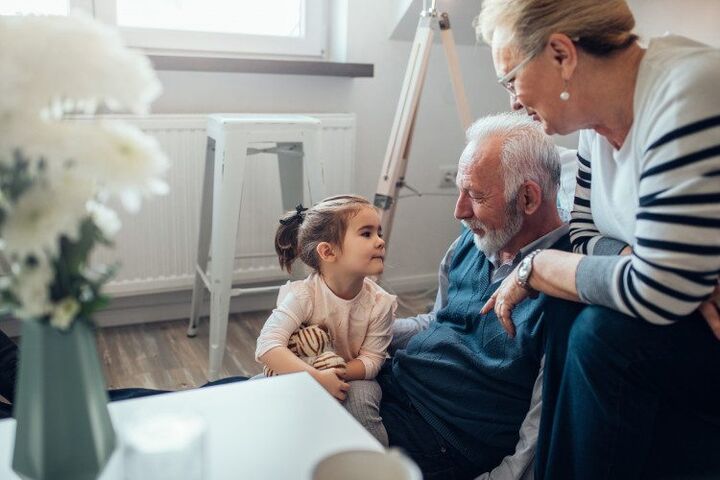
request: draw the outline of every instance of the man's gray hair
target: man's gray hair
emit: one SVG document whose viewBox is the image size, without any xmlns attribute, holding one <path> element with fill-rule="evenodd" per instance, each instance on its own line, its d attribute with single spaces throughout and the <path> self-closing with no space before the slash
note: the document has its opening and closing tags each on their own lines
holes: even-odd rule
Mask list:
<svg viewBox="0 0 720 480">
<path fill-rule="evenodd" d="M 480 118 L 465 131 L 467 144 L 459 160 L 460 164 L 471 165 L 479 145 L 490 138 L 501 138 L 501 162 L 505 185 L 505 200 L 510 201 L 515 198 L 522 183 L 529 180 L 536 182 L 542 190 L 543 199 L 548 200 L 556 196 L 560 184 L 561 168 L 557 149 L 551 137 L 544 133 L 540 124 L 523 113 L 501 113 Z"/>
</svg>

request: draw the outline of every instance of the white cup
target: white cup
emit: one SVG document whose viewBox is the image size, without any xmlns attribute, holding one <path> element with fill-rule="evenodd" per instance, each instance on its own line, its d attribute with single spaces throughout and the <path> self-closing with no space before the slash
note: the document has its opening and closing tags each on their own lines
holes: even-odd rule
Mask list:
<svg viewBox="0 0 720 480">
<path fill-rule="evenodd" d="M 203 480 L 206 424 L 203 418 L 190 412 L 175 412 L 141 416 L 128 423 L 123 435 L 125 480 Z"/>
<path fill-rule="evenodd" d="M 312 475 L 313 480 L 365 480 L 369 479 L 376 480 L 422 480 L 421 471 L 413 461 L 396 449 L 390 449 L 384 452 L 360 450 L 352 450 L 336 453 L 324 458 L 316 465 Z"/>
</svg>

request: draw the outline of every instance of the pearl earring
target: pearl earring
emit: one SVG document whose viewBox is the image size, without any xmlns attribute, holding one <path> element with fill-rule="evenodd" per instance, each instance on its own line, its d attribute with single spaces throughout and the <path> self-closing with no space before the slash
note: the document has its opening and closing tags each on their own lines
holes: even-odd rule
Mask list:
<svg viewBox="0 0 720 480">
<path fill-rule="evenodd" d="M 568 101 L 570 97 L 570 93 L 567 90 L 567 83 L 568 85 L 567 79 L 565 82 L 564 89 L 560 94 L 560 99 L 563 101 Z"/>
</svg>

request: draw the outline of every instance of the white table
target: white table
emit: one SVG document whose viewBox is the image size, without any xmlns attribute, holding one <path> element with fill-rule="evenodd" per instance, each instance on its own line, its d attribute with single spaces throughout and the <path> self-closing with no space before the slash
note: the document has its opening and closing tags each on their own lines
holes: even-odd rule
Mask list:
<svg viewBox="0 0 720 480">
<path fill-rule="evenodd" d="M 204 417 L 208 426 L 205 457 L 205 479 L 310 479 L 314 465 L 322 458 L 334 452 L 351 449 L 360 449 L 382 451 L 382 446 L 334 399 L 305 372 L 266 379 L 236 383 L 111 403 L 109 409 L 118 437 L 119 446 L 100 477 L 101 480 L 119 480 L 123 478 L 122 446 L 122 429 L 131 419 L 157 412 L 192 411 Z M 0 421 L 0 479 L 7 480 L 19 478 L 11 469 L 15 423 L 14 419 Z"/>
</svg>

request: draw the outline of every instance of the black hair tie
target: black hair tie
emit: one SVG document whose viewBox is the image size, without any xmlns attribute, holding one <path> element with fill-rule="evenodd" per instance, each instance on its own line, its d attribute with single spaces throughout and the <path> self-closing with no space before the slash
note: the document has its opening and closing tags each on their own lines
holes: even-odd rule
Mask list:
<svg viewBox="0 0 720 480">
<path fill-rule="evenodd" d="M 279 221 L 281 224 L 286 226 L 294 222 L 301 224 L 304 219 L 303 213 L 309 209 L 302 206 L 302 204 L 298 204 L 295 208 L 296 208 L 296 213 L 292 217 L 285 219 L 280 219 Z"/>
</svg>

